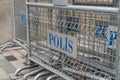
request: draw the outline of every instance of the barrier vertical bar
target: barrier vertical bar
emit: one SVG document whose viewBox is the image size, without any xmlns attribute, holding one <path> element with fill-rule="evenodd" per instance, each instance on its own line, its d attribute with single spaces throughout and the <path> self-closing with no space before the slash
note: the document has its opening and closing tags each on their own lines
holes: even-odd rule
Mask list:
<svg viewBox="0 0 120 80">
<path fill-rule="evenodd" d="M 28 23 L 29 19 L 29 18 L 28 14 L 29 16 L 28 12 L 29 14 L 28 9 L 29 9 L 27 5 L 26 6 L 26 21 L 27 33 L 27 48 L 28 46 L 27 50 L 28 54 L 27 55 L 27 64 L 30 64 L 30 60 L 29 59 L 30 55 L 30 51 L 29 46 L 30 48 L 29 41 L 29 21 Z M 28 0 L 25 1 L 28 2 Z"/>
<path fill-rule="evenodd" d="M 120 80 L 120 0 L 119 1 L 119 6 L 118 19 L 118 40 L 117 45 L 118 43 L 117 48 L 117 53 L 116 66 L 116 80 Z"/>
<path fill-rule="evenodd" d="M 15 37 L 15 30 L 14 27 L 15 29 L 14 25 L 15 27 L 14 23 L 15 25 L 14 20 L 14 1 L 12 0 L 10 0 L 11 4 L 10 2 L 11 10 L 11 33 L 12 37 L 11 40 Z"/>
</svg>

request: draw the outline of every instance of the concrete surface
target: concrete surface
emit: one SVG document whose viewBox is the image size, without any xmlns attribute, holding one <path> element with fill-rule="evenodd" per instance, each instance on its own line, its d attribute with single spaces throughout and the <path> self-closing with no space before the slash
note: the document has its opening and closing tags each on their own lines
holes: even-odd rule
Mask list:
<svg viewBox="0 0 120 80">
<path fill-rule="evenodd" d="M 22 67 L 26 65 L 24 63 L 27 61 L 23 58 L 21 57 L 23 56 L 25 52 L 22 48 L 18 47 L 15 48 L 10 48 L 6 50 L 5 51 L 0 53 L 0 80 L 12 80 L 10 79 L 12 75 L 13 77 L 13 75 L 16 70 L 17 69 Z M 6 58 L 6 56 L 9 56 L 12 55 L 18 60 L 10 61 L 9 62 Z"/>
<path fill-rule="evenodd" d="M 10 41 L 11 37 L 11 30 L 10 17 L 10 2 L 9 1 L 11 0 L 1 0 L 0 3 L 0 44 L 2 44 L 8 41 Z"/>
</svg>

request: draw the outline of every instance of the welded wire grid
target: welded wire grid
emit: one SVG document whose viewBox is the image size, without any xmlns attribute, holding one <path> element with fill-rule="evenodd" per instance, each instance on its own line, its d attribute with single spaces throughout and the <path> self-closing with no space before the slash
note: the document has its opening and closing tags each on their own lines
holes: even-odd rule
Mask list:
<svg viewBox="0 0 120 80">
<path fill-rule="evenodd" d="M 11 29 L 10 25 L 11 27 L 10 18 L 10 0 L 0 0 L 0 29 L 1 27 L 0 34 L 0 44 L 2 44 L 6 42 L 11 40 Z M 6 35 L 6 36 L 5 37 L 5 35 Z"/>
<path fill-rule="evenodd" d="M 118 20 L 117 18 L 118 14 L 114 13 L 97 12 L 89 11 L 81 11 L 61 9 L 56 9 L 40 7 L 36 8 L 37 7 L 29 7 L 29 28 L 30 36 L 29 34 L 30 40 L 30 47 L 31 55 L 30 59 L 36 61 L 34 62 L 43 63 L 51 67 L 56 70 L 61 72 L 68 76 L 69 76 L 76 80 L 90 80 L 95 79 L 103 80 L 105 79 L 110 80 L 114 80 L 115 78 L 115 67 L 116 51 L 116 47 L 115 49 L 116 44 L 114 41 L 113 46 L 112 48 L 108 46 L 109 39 L 108 37 L 110 33 L 108 31 L 109 29 L 116 30 L 116 29 L 118 25 Z M 77 37 L 77 58 L 73 58 L 61 52 L 57 51 L 53 49 L 48 46 L 47 30 L 51 30 L 55 32 L 57 32 L 75 37 L 76 39 Z"/>
<path fill-rule="evenodd" d="M 14 7 L 13 5 L 14 9 L 13 7 L 14 11 L 14 19 L 13 17 L 15 24 L 15 28 L 14 26 L 15 30 L 15 38 L 24 43 L 26 43 L 27 38 L 26 29 L 26 4 L 25 6 L 26 0 L 13 0 L 13 3 Z"/>
</svg>

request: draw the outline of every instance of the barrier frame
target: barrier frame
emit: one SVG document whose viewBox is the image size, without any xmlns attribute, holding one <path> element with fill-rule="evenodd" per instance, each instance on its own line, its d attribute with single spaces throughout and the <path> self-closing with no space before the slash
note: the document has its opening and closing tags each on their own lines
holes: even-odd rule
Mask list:
<svg viewBox="0 0 120 80">
<path fill-rule="evenodd" d="M 118 33 L 119 37 L 118 35 L 118 40 L 117 43 L 118 41 L 117 50 L 117 56 L 116 63 L 117 67 L 114 73 L 115 73 L 116 77 L 116 80 L 119 80 L 120 78 L 119 74 L 120 76 L 120 70 L 119 72 L 120 66 L 120 44 L 119 46 L 120 42 L 120 6 L 119 8 L 107 7 L 102 7 L 88 6 L 71 6 L 73 5 L 64 6 L 60 7 L 62 6 L 54 6 L 51 4 L 37 3 L 30 2 L 26 2 L 26 6 L 27 12 L 26 10 L 27 14 L 26 12 L 27 18 L 28 21 L 28 10 L 29 8 L 27 7 L 31 6 L 40 7 L 44 7 L 48 8 L 49 7 L 54 8 L 67 9 L 71 9 L 71 8 L 75 10 L 80 10 L 93 11 L 102 12 L 102 11 L 110 13 L 118 13 L 119 15 L 118 21 L 119 21 Z M 28 58 L 31 64 L 31 60 L 32 61 L 40 65 L 44 65 L 42 66 L 50 70 L 55 71 L 51 68 L 47 67 L 47 65 L 45 65 L 42 63 L 36 61 L 32 58 L 30 57 L 31 53 L 30 55 L 30 51 L 28 48 L 28 54 L 29 52 Z M 29 48 L 29 42 L 30 44 L 29 39 L 29 23 L 27 23 L 27 45 Z M 66 79 L 67 79 L 72 80 L 68 77 L 66 78 L 65 77 L 67 76 L 64 76 L 60 73 L 58 71 L 58 74 L 56 70 L 55 73 L 59 75 L 60 75 L 60 76 L 65 78 Z M 103 68 L 102 66 L 101 68 Z M 120 4 L 120 1 L 119 2 Z"/>
</svg>

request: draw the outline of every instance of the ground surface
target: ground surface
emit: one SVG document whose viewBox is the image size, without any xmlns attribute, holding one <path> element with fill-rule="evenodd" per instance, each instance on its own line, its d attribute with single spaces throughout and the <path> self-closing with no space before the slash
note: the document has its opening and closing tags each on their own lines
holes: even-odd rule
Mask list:
<svg viewBox="0 0 120 80">
<path fill-rule="evenodd" d="M 19 68 L 21 68 L 25 66 L 27 66 L 26 61 L 26 59 L 22 57 L 25 55 L 26 51 L 24 50 L 20 47 L 11 47 L 13 48 L 8 48 L 4 50 L 6 51 L 0 52 L 0 80 L 13 80 L 14 75 L 15 71 Z M 24 75 L 31 72 L 32 71 L 40 69 L 42 67 L 37 66 L 39 67 L 35 67 L 31 69 L 23 70 L 18 74 L 23 77 L 21 77 L 21 78 L 15 80 L 25 80 L 23 78 Z M 53 74 L 51 73 L 47 75 L 45 75 L 39 78 L 39 80 L 47 80 L 45 79 L 51 75 Z M 37 74 L 30 76 L 27 77 L 27 80 L 34 80 L 34 79 Z M 54 80 L 64 80 L 62 79 L 51 79 Z M 47 70 L 43 70 L 43 72 L 45 71 Z"/>
<path fill-rule="evenodd" d="M 23 58 L 22 58 L 25 52 L 24 50 L 19 47 L 17 48 L 10 48 L 0 53 L 0 80 L 12 80 L 9 78 L 11 78 L 16 70 L 17 69 L 22 67 L 26 65 L 25 64 L 26 60 Z"/>
<path fill-rule="evenodd" d="M 0 3 L 0 44 L 2 44 L 8 41 L 10 41 L 11 37 L 11 30 L 10 17 L 10 2 L 9 1 L 11 0 L 1 0 Z"/>
</svg>

